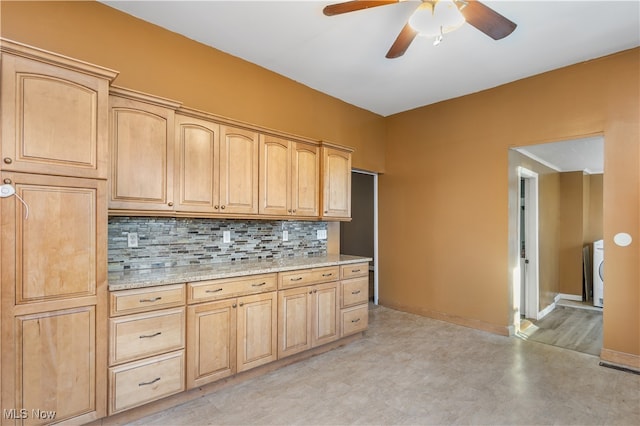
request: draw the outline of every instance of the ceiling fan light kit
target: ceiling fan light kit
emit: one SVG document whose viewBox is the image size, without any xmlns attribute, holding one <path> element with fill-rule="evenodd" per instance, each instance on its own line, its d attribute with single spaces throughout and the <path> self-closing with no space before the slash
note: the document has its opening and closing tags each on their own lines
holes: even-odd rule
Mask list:
<svg viewBox="0 0 640 426">
<path fill-rule="evenodd" d="M 403 55 L 417 35 L 422 35 L 435 38 L 433 43 L 436 47 L 443 40 L 443 35 L 459 28 L 466 22 L 493 39 L 498 40 L 507 36 L 513 32 L 517 25 L 508 19 L 476 0 L 422 0 L 422 2 L 414 12 L 402 29 L 386 55 L 387 58 L 396 58 Z M 396 3 L 405 0 L 380 1 L 353 0 L 326 6 L 323 11 L 324 15 L 331 16 Z"/>
</svg>

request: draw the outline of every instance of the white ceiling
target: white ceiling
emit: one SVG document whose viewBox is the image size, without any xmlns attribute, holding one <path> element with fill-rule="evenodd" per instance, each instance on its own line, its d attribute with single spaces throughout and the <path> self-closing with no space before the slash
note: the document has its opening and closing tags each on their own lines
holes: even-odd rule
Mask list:
<svg viewBox="0 0 640 426">
<path fill-rule="evenodd" d="M 640 0 L 582 0 L 546 1 L 536 0 L 482 1 L 488 6 L 517 24 L 516 30 L 503 40 L 495 41 L 467 24 L 447 36 L 437 48 L 429 39 L 417 37 L 403 56 L 396 59 L 386 59 L 385 54 L 420 1 L 412 0 L 331 17 L 323 16 L 322 7 L 342 1 L 299 0 L 295 1 L 232 1 L 100 0 L 107 5 L 273 71 L 322 92 L 364 109 L 386 116 L 494 87 L 543 72 L 640 46 Z M 603 168 L 603 142 L 602 137 L 528 147 L 521 152 L 559 171 L 583 170 L 592 173 L 601 173 Z"/>
<path fill-rule="evenodd" d="M 589 174 L 599 174 L 604 172 L 604 138 L 601 136 L 586 138 L 550 143 L 514 148 L 518 152 L 555 170 L 561 172 L 583 171 Z"/>
<path fill-rule="evenodd" d="M 599 57 L 640 45 L 640 0 L 613 1 L 603 0 L 545 1 L 535 0 L 487 1 L 483 3 L 518 24 L 516 30 L 503 40 L 495 41 L 468 24 L 446 36 L 437 48 L 428 38 L 417 37 L 403 57 L 386 60 L 385 54 L 420 1 L 413 0 L 330 17 L 323 15 L 322 7 L 342 0 L 328 1 L 299 0 L 295 1 L 174 1 L 143 0 L 131 1 L 102 1 L 127 13 L 261 66 L 351 104 L 385 116 L 490 88 L 557 68 Z"/>
</svg>

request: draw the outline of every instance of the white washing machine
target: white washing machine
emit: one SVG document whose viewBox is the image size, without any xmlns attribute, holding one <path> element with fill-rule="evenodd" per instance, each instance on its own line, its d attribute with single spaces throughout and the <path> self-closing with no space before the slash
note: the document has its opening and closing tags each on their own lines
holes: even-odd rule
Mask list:
<svg viewBox="0 0 640 426">
<path fill-rule="evenodd" d="M 603 277 L 604 257 L 604 253 L 603 240 L 594 241 L 593 262 L 593 302 L 594 306 L 603 307 L 603 297 L 604 281 Z"/>
</svg>

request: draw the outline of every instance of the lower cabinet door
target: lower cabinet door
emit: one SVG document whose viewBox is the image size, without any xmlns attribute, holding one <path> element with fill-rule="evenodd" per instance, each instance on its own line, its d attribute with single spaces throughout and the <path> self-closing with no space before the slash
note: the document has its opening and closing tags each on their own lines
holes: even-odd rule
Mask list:
<svg viewBox="0 0 640 426">
<path fill-rule="evenodd" d="M 109 369 L 109 415 L 113 414 L 165 397 L 180 392 L 184 390 L 184 351 L 182 350 L 114 367 Z"/>
<path fill-rule="evenodd" d="M 276 291 L 262 294 L 238 298 L 237 327 L 237 351 L 238 361 L 237 368 L 238 372 L 244 371 L 277 360 L 277 296 Z"/>
<path fill-rule="evenodd" d="M 333 283 L 319 284 L 313 287 L 311 326 L 312 346 L 314 347 L 331 342 L 339 338 L 339 303 L 338 282 L 331 282 Z"/>
<path fill-rule="evenodd" d="M 104 406 L 96 402 L 98 398 L 103 398 L 103 391 L 96 392 L 96 320 L 95 305 L 15 317 L 16 336 L 16 358 L 15 407 L 25 410 L 24 424 L 45 424 L 73 419 L 79 423 L 100 417 L 104 414 L 97 415 L 97 406 Z"/>
<path fill-rule="evenodd" d="M 193 388 L 236 374 L 236 323 L 237 299 L 230 299 L 225 301 L 205 303 L 188 307 L 187 316 L 187 388 Z"/>
<path fill-rule="evenodd" d="M 303 287 L 283 290 L 278 293 L 278 358 L 282 358 L 311 348 L 311 321 L 310 321 L 312 309 L 312 287 Z"/>
</svg>

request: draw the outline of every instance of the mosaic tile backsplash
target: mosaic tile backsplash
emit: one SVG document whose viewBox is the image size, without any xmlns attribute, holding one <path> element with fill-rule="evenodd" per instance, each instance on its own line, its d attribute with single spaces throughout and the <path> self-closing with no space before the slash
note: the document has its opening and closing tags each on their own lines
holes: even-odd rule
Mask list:
<svg viewBox="0 0 640 426">
<path fill-rule="evenodd" d="M 138 217 L 110 217 L 108 225 L 108 268 L 110 272 L 139 269 L 207 264 L 232 261 L 266 259 L 320 255 L 326 255 L 326 240 L 317 240 L 317 230 L 327 230 L 327 222 L 297 221 L 228 220 L 189 218 Z M 130 232 L 138 234 L 138 247 L 128 248 L 128 236 Z M 223 231 L 230 231 L 231 243 L 223 243 Z M 288 231 L 288 241 L 283 241 L 283 230 Z"/>
</svg>

